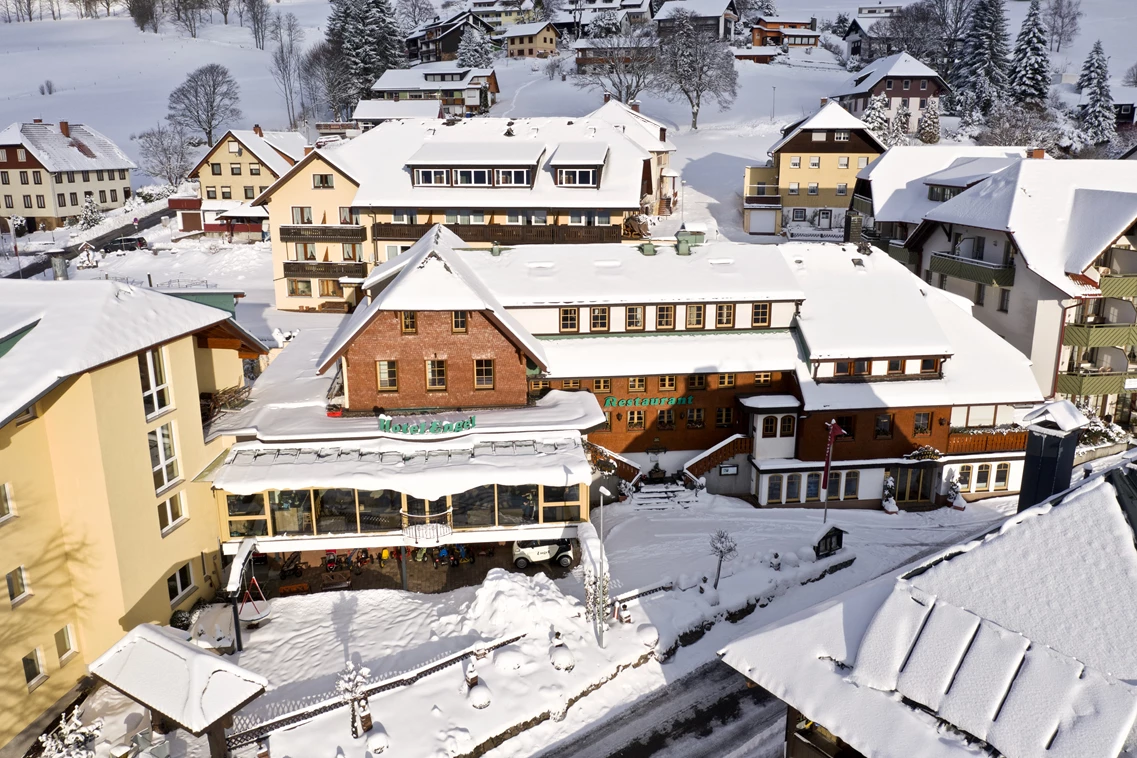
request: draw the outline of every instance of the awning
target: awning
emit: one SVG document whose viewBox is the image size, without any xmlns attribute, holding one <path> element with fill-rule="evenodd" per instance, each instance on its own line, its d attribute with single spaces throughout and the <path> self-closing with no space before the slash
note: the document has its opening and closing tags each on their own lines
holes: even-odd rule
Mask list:
<svg viewBox="0 0 1137 758">
<path fill-rule="evenodd" d="M 783 410 L 796 409 L 801 407 L 801 401 L 792 395 L 784 394 L 775 394 L 773 395 L 757 395 L 741 398 L 739 402 L 745 407 L 755 410 Z"/>
</svg>

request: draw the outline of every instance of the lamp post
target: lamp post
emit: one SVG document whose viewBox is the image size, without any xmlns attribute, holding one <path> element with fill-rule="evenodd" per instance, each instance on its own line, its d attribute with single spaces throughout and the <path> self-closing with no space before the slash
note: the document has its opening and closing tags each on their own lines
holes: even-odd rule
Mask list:
<svg viewBox="0 0 1137 758">
<path fill-rule="evenodd" d="M 775 116 L 776 94 L 776 85 L 772 89 L 771 114 L 771 120 L 773 123 Z"/>
<path fill-rule="evenodd" d="M 600 516 L 600 543 L 601 561 L 598 591 L 597 593 L 601 611 L 598 613 L 600 649 L 605 649 L 604 632 L 606 621 L 607 594 L 604 590 L 606 583 L 606 560 L 604 546 L 604 532 L 603 528 L 604 510 L 604 497 L 614 498 L 606 487 L 602 486 L 598 489 L 600 496 L 601 509 Z"/>
</svg>

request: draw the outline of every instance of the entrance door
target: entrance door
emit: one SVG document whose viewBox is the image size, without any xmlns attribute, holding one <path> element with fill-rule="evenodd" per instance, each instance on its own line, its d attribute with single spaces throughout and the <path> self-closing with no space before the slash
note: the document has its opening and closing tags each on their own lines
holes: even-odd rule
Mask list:
<svg viewBox="0 0 1137 758">
<path fill-rule="evenodd" d="M 934 469 L 925 467 L 901 466 L 893 474 L 896 486 L 896 502 L 906 502 L 930 501 L 934 479 Z"/>
<path fill-rule="evenodd" d="M 818 228 L 823 229 L 830 229 L 832 224 L 832 211 L 827 209 L 819 210 L 818 219 Z"/>
</svg>

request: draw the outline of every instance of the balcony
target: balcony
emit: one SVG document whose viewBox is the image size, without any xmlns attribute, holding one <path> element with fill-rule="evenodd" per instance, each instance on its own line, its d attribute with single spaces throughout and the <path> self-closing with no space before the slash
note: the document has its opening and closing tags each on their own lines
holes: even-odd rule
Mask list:
<svg viewBox="0 0 1137 758">
<path fill-rule="evenodd" d="M 976 429 L 974 433 L 962 431 L 949 433 L 947 451 L 948 455 L 992 452 L 1009 452 L 1025 450 L 1027 441 L 1027 432 L 1023 430 L 1014 430 Z"/>
<path fill-rule="evenodd" d="M 1118 394 L 1126 391 L 1126 385 L 1132 383 L 1137 384 L 1137 374 L 1131 373 L 1100 373 L 1092 371 L 1082 371 L 1078 372 L 1059 373 L 1057 377 L 1056 392 L 1060 394 L 1090 396 L 1105 396 Z"/>
<path fill-rule="evenodd" d="M 889 240 L 887 244 L 887 251 L 889 256 L 906 266 L 914 266 L 918 264 L 920 255 L 913 251 L 909 251 L 904 245 L 904 240 Z"/>
<path fill-rule="evenodd" d="M 366 241 L 366 228 L 361 225 L 284 225 L 279 228 L 278 239 L 282 242 L 337 242 L 360 243 Z"/>
<path fill-rule="evenodd" d="M 933 252 L 930 260 L 929 271 L 989 286 L 1010 287 L 1014 285 L 1015 271 L 1013 266 L 989 263 L 981 260 L 968 258 L 945 252 Z"/>
<path fill-rule="evenodd" d="M 1082 347 L 1104 347 L 1137 345 L 1137 325 L 1129 323 L 1116 324 L 1106 323 L 1095 323 L 1091 324 L 1066 324 L 1062 340 L 1064 345 Z"/>
<path fill-rule="evenodd" d="M 781 198 L 776 184 L 771 184 L 763 183 L 761 184 L 751 184 L 747 185 L 744 197 L 744 208 L 751 208 L 756 207 L 765 208 L 776 208 L 781 207 Z"/>
<path fill-rule="evenodd" d="M 297 277 L 338 278 L 344 277 L 353 278 L 365 278 L 367 274 L 366 264 L 359 262 L 328 262 L 306 261 L 284 261 L 284 277 Z"/>
<path fill-rule="evenodd" d="M 1109 275 L 1102 277 L 1099 286 L 1102 293 L 1103 297 L 1124 298 L 1137 298 L 1137 274 L 1131 274 L 1129 275 Z"/>
<path fill-rule="evenodd" d="M 595 226 L 468 224 L 445 224 L 449 229 L 467 242 L 514 244 L 550 244 L 617 243 L 621 241 L 621 227 L 616 225 Z M 423 236 L 434 224 L 401 224 L 377 223 L 372 225 L 372 238 L 378 240 L 415 240 Z"/>
<path fill-rule="evenodd" d="M 858 195 L 854 194 L 852 201 L 852 209 L 866 216 L 873 216 L 874 213 L 871 199 Z"/>
</svg>

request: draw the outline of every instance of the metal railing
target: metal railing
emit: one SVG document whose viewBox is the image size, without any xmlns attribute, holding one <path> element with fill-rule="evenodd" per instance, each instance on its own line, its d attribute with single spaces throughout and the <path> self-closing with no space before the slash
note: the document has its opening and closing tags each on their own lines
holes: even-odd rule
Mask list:
<svg viewBox="0 0 1137 758">
<path fill-rule="evenodd" d="M 1015 272 L 1013 265 L 994 264 L 982 260 L 969 258 L 948 252 L 933 252 L 929 264 L 929 269 L 934 273 L 941 273 L 949 276 L 987 285 L 1001 287 L 1012 287 L 1014 282 Z"/>
</svg>

